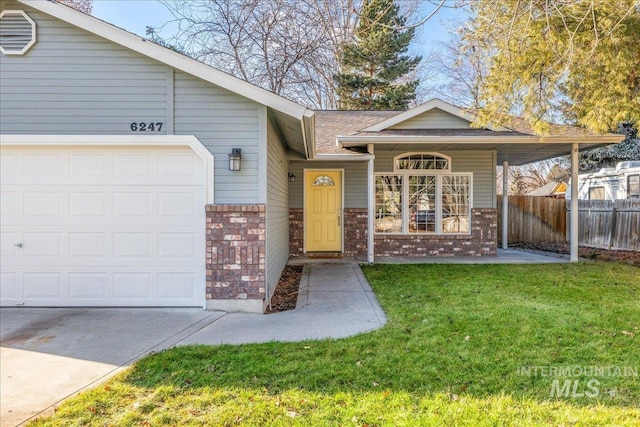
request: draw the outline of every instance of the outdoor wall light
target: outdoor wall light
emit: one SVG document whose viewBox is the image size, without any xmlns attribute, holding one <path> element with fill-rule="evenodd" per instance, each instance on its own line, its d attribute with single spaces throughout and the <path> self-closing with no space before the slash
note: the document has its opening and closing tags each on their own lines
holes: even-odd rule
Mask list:
<svg viewBox="0 0 640 427">
<path fill-rule="evenodd" d="M 295 182 L 296 177 L 294 173 L 289 172 L 288 174 L 288 178 L 289 182 Z"/>
<path fill-rule="evenodd" d="M 241 160 L 242 156 L 240 148 L 232 148 L 232 149 L 231 153 L 227 156 L 229 156 L 229 170 L 232 171 L 240 171 L 241 169 Z"/>
</svg>

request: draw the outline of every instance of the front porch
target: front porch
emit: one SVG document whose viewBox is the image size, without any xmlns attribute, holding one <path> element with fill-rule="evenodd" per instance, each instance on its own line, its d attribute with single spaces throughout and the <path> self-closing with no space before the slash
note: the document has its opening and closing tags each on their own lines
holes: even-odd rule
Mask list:
<svg viewBox="0 0 640 427">
<path fill-rule="evenodd" d="M 379 256 L 375 258 L 375 263 L 386 264 L 535 264 L 566 263 L 570 262 L 569 256 L 550 252 L 525 250 L 509 248 L 510 249 L 498 249 L 495 256 L 468 257 L 450 256 L 440 256 L 436 257 L 430 256 Z M 300 255 L 302 256 L 291 257 L 288 263 L 292 265 L 300 265 L 318 263 L 342 263 L 352 261 L 363 263 L 367 263 L 367 256 L 346 256 L 342 259 L 325 259 Z"/>
</svg>

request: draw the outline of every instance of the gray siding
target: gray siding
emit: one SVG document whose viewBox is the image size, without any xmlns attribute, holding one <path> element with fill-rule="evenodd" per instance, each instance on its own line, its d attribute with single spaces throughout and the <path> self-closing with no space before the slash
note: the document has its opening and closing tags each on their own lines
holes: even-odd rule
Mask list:
<svg viewBox="0 0 640 427">
<path fill-rule="evenodd" d="M 267 268 L 266 277 L 270 297 L 277 284 L 282 271 L 287 263 L 289 251 L 289 212 L 288 179 L 288 163 L 286 150 L 272 124 L 268 120 L 267 133 L 268 148 L 267 153 L 267 196 L 266 219 L 266 254 Z"/>
<path fill-rule="evenodd" d="M 260 126 L 267 126 L 260 123 L 259 112 L 262 107 L 258 104 L 182 72 L 175 71 L 175 134 L 195 135 L 215 157 L 215 204 L 248 204 L 264 202 L 258 197 L 259 167 L 258 142 L 260 138 Z M 235 172 L 228 171 L 228 156 L 232 148 L 242 148 L 242 162 L 241 171 Z"/>
<path fill-rule="evenodd" d="M 344 208 L 367 208 L 367 162 L 335 162 L 314 161 L 310 162 L 291 162 L 290 167 L 291 172 L 296 175 L 296 181 L 290 184 L 290 206 L 293 208 L 303 208 L 304 199 L 303 184 L 304 169 L 344 169 Z"/>
<path fill-rule="evenodd" d="M 442 110 L 435 108 L 391 127 L 389 129 L 470 129 L 470 122 Z"/>
<path fill-rule="evenodd" d="M 157 135 L 176 134 L 195 135 L 215 156 L 215 204 L 248 204 L 265 202 L 259 190 L 259 143 L 266 144 L 266 123 L 260 120 L 260 112 L 264 107 L 245 98 L 184 73 L 78 28 L 19 4 L 2 2 L 2 7 L 25 10 L 37 25 L 37 43 L 24 55 L 0 56 L 0 131 L 5 134 L 44 134 Z M 228 172 L 228 154 L 232 148 L 242 148 L 242 171 Z M 131 132 L 131 122 L 163 122 L 162 132 Z"/>
<path fill-rule="evenodd" d="M 451 157 L 452 172 L 460 173 L 467 172 L 473 173 L 473 208 L 496 208 L 496 160 L 494 151 L 444 151 L 440 153 Z M 384 151 L 380 150 L 375 153 L 376 158 L 374 168 L 376 173 L 393 171 L 393 158 L 405 152 L 405 150 Z"/>
<path fill-rule="evenodd" d="M 151 60 L 75 27 L 23 6 L 12 3 L 6 6 L 25 10 L 37 25 L 37 43 L 24 55 L 1 55 L 0 62 L 0 128 L 5 134 L 130 134 L 130 122 L 166 122 L 168 68 L 162 64 Z"/>
</svg>

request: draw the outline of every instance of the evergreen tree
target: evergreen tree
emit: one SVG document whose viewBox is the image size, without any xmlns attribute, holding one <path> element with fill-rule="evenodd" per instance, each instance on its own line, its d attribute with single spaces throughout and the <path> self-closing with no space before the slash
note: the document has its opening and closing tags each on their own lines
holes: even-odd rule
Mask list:
<svg viewBox="0 0 640 427">
<path fill-rule="evenodd" d="M 397 110 L 406 109 L 410 101 L 415 99 L 419 80 L 408 80 L 408 74 L 415 69 L 421 58 L 405 55 L 414 34 L 414 29 L 398 30 L 405 25 L 406 18 L 400 15 L 398 6 L 391 0 L 365 0 L 359 15 L 359 23 L 355 33 L 356 41 L 344 46 L 341 64 L 341 73 L 335 76 L 340 110 Z"/>
</svg>

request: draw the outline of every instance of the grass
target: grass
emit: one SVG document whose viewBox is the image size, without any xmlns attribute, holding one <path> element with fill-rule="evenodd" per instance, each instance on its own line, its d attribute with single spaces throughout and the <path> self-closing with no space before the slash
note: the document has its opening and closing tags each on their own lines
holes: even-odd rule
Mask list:
<svg viewBox="0 0 640 427">
<path fill-rule="evenodd" d="M 147 357 L 116 378 L 63 404 L 53 417 L 36 421 L 33 425 L 251 425 L 440 426 L 553 425 L 576 426 L 640 425 L 640 275 L 639 268 L 619 264 L 592 263 L 573 265 L 377 265 L 363 268 L 389 318 L 389 324 L 380 330 L 346 339 L 268 344 L 179 347 Z M 632 368 L 626 377 L 616 372 L 607 375 L 553 376 L 519 372 L 525 366 L 564 367 L 602 366 Z M 554 380 L 563 385 L 568 378 L 572 387 L 559 397 L 550 395 Z"/>
</svg>

